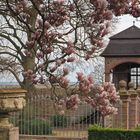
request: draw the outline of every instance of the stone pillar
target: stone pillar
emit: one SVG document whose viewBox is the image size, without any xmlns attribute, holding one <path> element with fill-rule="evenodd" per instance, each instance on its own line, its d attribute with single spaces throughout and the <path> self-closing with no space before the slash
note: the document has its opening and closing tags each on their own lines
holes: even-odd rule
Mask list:
<svg viewBox="0 0 140 140">
<path fill-rule="evenodd" d="M 19 132 L 18 128 L 13 126 L 14 125 L 9 122 L 10 113 L 13 112 L 19 111 L 25 106 L 26 102 L 24 98 L 25 98 L 25 93 L 26 95 L 27 91 L 20 89 L 0 89 L 0 140 L 19 140 Z"/>
<path fill-rule="evenodd" d="M 121 101 L 119 102 L 114 106 L 118 109 L 118 113 L 117 114 L 113 114 L 112 117 L 112 124 L 113 126 L 111 127 L 116 128 L 120 128 L 118 127 L 122 126 L 122 102 Z"/>
<path fill-rule="evenodd" d="M 139 108 L 140 106 L 140 86 L 139 84 L 136 91 L 138 95 L 138 106 Z M 140 124 L 140 109 L 138 108 L 138 124 Z"/>
<path fill-rule="evenodd" d="M 129 113 L 130 119 L 130 128 L 135 128 L 137 126 L 138 122 L 138 95 L 134 89 L 134 84 L 130 82 L 128 85 L 129 88 L 128 93 L 129 94 L 131 99 L 130 106 L 130 115 Z"/>
<path fill-rule="evenodd" d="M 19 140 L 19 131 L 18 127 L 14 127 L 13 124 L 12 125 L 9 121 L 9 117 L 8 119 L 9 116 L 9 113 L 7 113 L 3 114 L 5 113 L 1 114 L 0 112 L 0 140 Z"/>
<path fill-rule="evenodd" d="M 16 127 L 11 127 L 7 128 L 0 128 L 0 140 L 19 140 L 19 129 Z"/>
<path fill-rule="evenodd" d="M 129 106 L 130 98 L 128 93 L 126 89 L 127 86 L 125 81 L 123 80 L 122 79 L 119 83 L 119 92 L 120 98 L 122 102 L 122 110 L 120 116 L 121 114 L 121 121 L 122 119 L 121 126 L 122 128 L 129 129 Z"/>
</svg>

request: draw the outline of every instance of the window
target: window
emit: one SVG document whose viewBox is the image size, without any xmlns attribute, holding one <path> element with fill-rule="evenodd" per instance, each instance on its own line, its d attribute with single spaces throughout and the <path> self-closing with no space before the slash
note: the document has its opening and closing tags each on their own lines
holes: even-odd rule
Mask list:
<svg viewBox="0 0 140 140">
<path fill-rule="evenodd" d="M 134 67 L 136 68 L 131 68 L 131 82 L 133 82 L 135 86 L 136 89 L 139 84 L 140 86 L 140 67 Z"/>
</svg>

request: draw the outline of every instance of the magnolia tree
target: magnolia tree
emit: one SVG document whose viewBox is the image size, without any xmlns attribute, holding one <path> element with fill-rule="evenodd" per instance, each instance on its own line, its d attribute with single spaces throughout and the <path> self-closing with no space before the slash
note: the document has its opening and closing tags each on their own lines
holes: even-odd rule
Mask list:
<svg viewBox="0 0 140 140">
<path fill-rule="evenodd" d="M 64 0 L 4 0 L 0 2 L 0 14 L 1 18 L 0 25 L 0 60 L 5 61 L 4 64 L 0 62 L 1 66 L 0 67 L 1 71 L 10 71 L 15 77 L 21 86 L 29 90 L 33 85 L 38 83 L 52 85 L 58 85 L 63 88 L 68 89 L 69 81 L 67 78 L 69 71 L 65 64 L 70 64 L 76 61 L 77 56 L 86 60 L 87 60 L 97 55 L 104 46 L 103 37 L 108 34 L 110 25 L 109 24 L 114 15 L 117 16 L 127 13 L 137 17 L 140 15 L 139 1 L 135 0 Z M 90 103 L 96 105 L 100 103 L 99 108 L 103 112 L 113 112 L 111 107 L 109 101 L 116 101 L 115 92 L 111 85 L 106 86 L 109 88 L 102 87 L 96 97 L 94 96 L 88 97 L 88 94 L 93 86 L 93 78 L 90 76 L 84 76 L 80 71 L 77 75 L 77 82 L 76 86 L 72 91 L 72 96 L 61 99 L 54 93 L 55 98 L 60 110 L 64 104 L 68 108 L 76 108 L 80 100 L 78 95 L 74 94 L 80 92 L 80 97 L 82 97 Z M 100 102 L 95 103 L 96 99 Z"/>
</svg>

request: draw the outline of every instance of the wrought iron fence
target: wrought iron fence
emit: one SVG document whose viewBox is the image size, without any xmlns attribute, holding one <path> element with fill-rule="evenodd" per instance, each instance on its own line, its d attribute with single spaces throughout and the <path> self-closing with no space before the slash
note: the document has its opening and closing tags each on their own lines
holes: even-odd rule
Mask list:
<svg viewBox="0 0 140 140">
<path fill-rule="evenodd" d="M 26 100 L 27 104 L 25 108 L 20 112 L 11 114 L 11 119 L 10 119 L 14 125 L 19 127 L 19 130 L 20 134 L 25 135 L 53 135 L 72 137 L 86 137 L 87 135 L 87 130 L 89 125 L 92 124 L 96 124 L 103 125 L 103 119 L 101 116 L 100 112 L 93 108 L 89 105 L 85 103 L 80 105 L 76 111 L 66 111 L 65 115 L 61 115 L 57 114 L 53 106 L 53 104 L 50 98 L 47 94 L 43 94 L 39 93 L 32 96 Z"/>
</svg>

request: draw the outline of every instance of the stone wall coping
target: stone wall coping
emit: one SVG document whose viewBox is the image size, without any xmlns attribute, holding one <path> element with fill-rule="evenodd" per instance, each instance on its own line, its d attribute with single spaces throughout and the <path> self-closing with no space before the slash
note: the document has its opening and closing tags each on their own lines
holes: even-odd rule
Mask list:
<svg viewBox="0 0 140 140">
<path fill-rule="evenodd" d="M 12 89 L 0 89 L 0 94 L 3 93 L 27 93 L 27 90 L 26 90 L 19 88 L 16 88 Z"/>
</svg>

